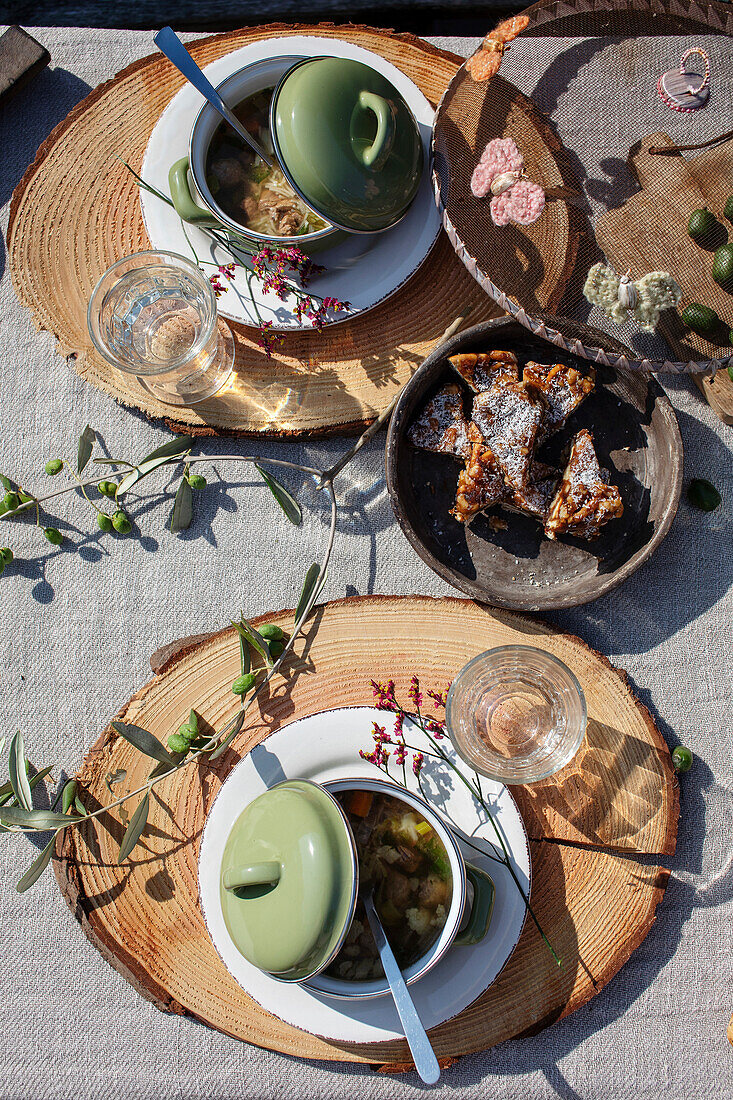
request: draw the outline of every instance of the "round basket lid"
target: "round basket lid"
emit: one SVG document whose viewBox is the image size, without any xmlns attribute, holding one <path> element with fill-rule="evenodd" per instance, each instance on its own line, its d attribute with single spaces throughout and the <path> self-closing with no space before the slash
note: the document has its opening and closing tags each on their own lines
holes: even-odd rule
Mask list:
<svg viewBox="0 0 733 1100">
<path fill-rule="evenodd" d="M 394 225 L 402 218 L 417 193 L 423 166 L 423 148 L 418 126 L 407 104 L 392 84 L 370 66 L 345 58 L 319 57 L 298 62 L 283 77 L 274 94 L 271 105 L 271 131 L 274 145 L 284 173 L 295 190 L 316 212 L 336 227 L 355 233 L 379 232 Z"/>
<path fill-rule="evenodd" d="M 301 981 L 325 968 L 338 951 L 351 923 L 358 893 L 357 857 L 351 830 L 336 800 L 321 787 L 306 780 L 289 780 L 274 787 L 253 801 L 236 820 L 225 847 L 221 871 L 221 901 L 226 926 L 238 950 L 250 963 L 282 980 Z"/>
</svg>

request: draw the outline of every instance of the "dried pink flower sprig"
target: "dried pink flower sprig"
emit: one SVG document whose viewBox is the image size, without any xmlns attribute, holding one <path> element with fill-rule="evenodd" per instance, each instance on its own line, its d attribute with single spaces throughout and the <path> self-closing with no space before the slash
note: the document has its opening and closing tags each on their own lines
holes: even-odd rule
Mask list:
<svg viewBox="0 0 733 1100">
<path fill-rule="evenodd" d="M 306 318 L 318 332 L 322 331 L 330 316 L 350 309 L 350 304 L 330 295 L 322 298 L 306 290 L 308 283 L 313 276 L 322 272 L 324 268 L 316 264 L 295 245 L 277 249 L 265 246 L 251 256 L 251 270 L 236 262 L 220 265 L 210 279 L 217 298 L 226 291 L 226 283 L 221 281 L 234 279 L 237 266 L 247 273 L 248 284 L 251 279 L 257 279 L 264 294 L 273 294 L 281 301 L 285 301 L 291 296 L 295 296 L 294 314 L 300 324 Z M 273 331 L 273 322 L 260 319 L 258 342 L 270 359 L 274 347 L 283 342 L 283 337 Z"/>
<path fill-rule="evenodd" d="M 512 864 L 503 836 L 494 819 L 491 807 L 484 798 L 479 775 L 474 772 L 472 778 L 467 777 L 440 743 L 447 737 L 445 720 L 422 714 L 424 695 L 432 701 L 434 709 L 441 710 L 446 706 L 448 688 L 442 691 L 428 690 L 423 694 L 418 676 L 412 676 L 407 693 L 412 708 L 408 710 L 397 701 L 395 680 L 382 681 L 370 680 L 377 709 L 395 714 L 392 736 L 388 735 L 385 727 L 373 721 L 372 734 L 375 747 L 370 751 L 360 750 L 360 757 L 377 767 L 393 780 L 400 783 L 390 772 L 390 760 L 401 768 L 402 776 L 401 786 L 407 788 L 406 762 L 411 753 L 411 766 L 422 794 L 426 797 L 421 778 L 427 756 L 446 765 L 469 791 L 486 815 L 494 830 L 502 856 L 494 857 L 483 849 L 477 849 L 504 864 L 512 877 L 539 932 L 557 964 L 563 965 L 543 930 Z M 416 746 L 406 742 L 404 730 L 405 718 L 426 737 L 427 746 Z M 389 751 L 385 745 L 393 746 Z"/>
</svg>

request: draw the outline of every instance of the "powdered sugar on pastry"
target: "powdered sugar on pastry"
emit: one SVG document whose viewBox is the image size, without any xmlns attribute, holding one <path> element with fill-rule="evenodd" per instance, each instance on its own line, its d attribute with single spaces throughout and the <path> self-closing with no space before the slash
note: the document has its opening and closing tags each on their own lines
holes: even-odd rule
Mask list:
<svg viewBox="0 0 733 1100">
<path fill-rule="evenodd" d="M 468 426 L 463 413 L 463 397 L 459 385 L 450 383 L 439 390 L 425 406 L 421 413 L 408 430 L 408 438 L 414 445 L 422 449 L 451 455 L 460 458 L 468 457 L 470 450 L 468 435 Z"/>
<path fill-rule="evenodd" d="M 504 473 L 506 483 L 514 489 L 523 490 L 528 480 L 536 437 L 543 416 L 543 403 L 533 395 L 524 383 L 499 378 L 488 391 L 476 395 L 473 406 L 473 420 L 481 432 L 487 445 L 492 449 Z"/>
<path fill-rule="evenodd" d="M 562 480 L 552 501 L 545 527 L 545 534 L 553 540 L 558 534 L 566 533 L 587 539 L 597 538 L 602 526 L 613 518 L 619 518 L 623 513 L 624 507 L 617 487 L 609 484 L 599 465 L 593 444 L 593 437 L 587 429 L 583 429 L 575 435 Z"/>
<path fill-rule="evenodd" d="M 516 356 L 510 351 L 501 349 L 491 351 L 487 353 L 461 353 L 448 358 L 448 362 L 476 393 L 489 389 L 494 382 L 500 377 L 504 377 L 519 380 L 519 370 Z"/>
</svg>

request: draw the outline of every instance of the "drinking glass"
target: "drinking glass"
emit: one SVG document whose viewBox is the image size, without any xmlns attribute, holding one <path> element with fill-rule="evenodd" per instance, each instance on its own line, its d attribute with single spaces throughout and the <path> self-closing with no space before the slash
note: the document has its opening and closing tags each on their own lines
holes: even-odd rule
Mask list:
<svg viewBox="0 0 733 1100">
<path fill-rule="evenodd" d="M 104 273 L 91 295 L 87 316 L 90 335 L 97 350 L 118 369 L 136 375 L 142 384 L 160 401 L 178 406 L 195 404 L 219 392 L 231 378 L 234 358 L 234 343 L 230 331 L 217 317 L 216 300 L 212 285 L 196 265 L 181 255 L 165 251 L 141 251 L 117 262 Z"/>
<path fill-rule="evenodd" d="M 587 722 L 586 702 L 577 678 L 561 660 L 532 646 L 510 645 L 482 652 L 463 668 L 451 685 L 446 702 L 447 730 L 457 754 L 480 774 L 511 784 L 532 783 L 548 777 L 561 769 L 575 756 L 584 738 Z"/>
</svg>

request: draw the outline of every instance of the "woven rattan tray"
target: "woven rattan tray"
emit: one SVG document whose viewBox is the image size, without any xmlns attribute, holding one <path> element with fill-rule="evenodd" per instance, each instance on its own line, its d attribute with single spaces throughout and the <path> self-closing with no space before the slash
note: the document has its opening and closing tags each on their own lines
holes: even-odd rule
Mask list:
<svg viewBox="0 0 733 1100">
<path fill-rule="evenodd" d="M 8 255 L 13 282 L 20 300 L 31 309 L 37 327 L 55 333 L 61 354 L 71 358 L 79 375 L 121 402 L 168 421 L 175 428 L 201 434 L 223 433 L 247 436 L 317 436 L 360 429 L 383 410 L 455 318 L 470 309 L 473 321 L 501 313 L 464 269 L 443 234 L 420 270 L 385 303 L 360 317 L 317 333 L 292 334 L 268 361 L 250 329 L 234 324 L 238 372 L 234 389 L 193 409 L 171 411 L 152 397 L 133 377 L 116 371 L 94 351 L 85 325 L 88 297 L 100 275 L 114 260 L 150 245 L 143 226 L 136 183 L 118 156 L 139 170 L 150 131 L 184 80 L 159 53 L 134 63 L 88 95 L 48 137 L 13 195 L 8 233 Z M 258 39 L 307 34 L 346 39 L 380 55 L 403 70 L 435 105 L 460 64 L 461 59 L 411 36 L 355 26 L 308 26 L 276 24 L 198 40 L 190 50 L 202 67 L 229 52 Z"/>
<path fill-rule="evenodd" d="M 574 762 L 549 780 L 530 787 L 513 787 L 532 844 L 533 906 L 564 964 L 558 968 L 529 919 L 510 962 L 490 989 L 459 1016 L 430 1032 L 437 1053 L 444 1061 L 540 1029 L 581 1007 L 604 987 L 649 932 L 669 875 L 659 861 L 674 851 L 679 798 L 667 748 L 648 711 L 636 700 L 623 674 L 577 638 L 517 613 L 493 611 L 467 600 L 418 597 L 364 597 L 333 602 L 317 610 L 291 661 L 300 674 L 265 697 L 229 750 L 211 769 L 186 768 L 157 786 L 144 841 L 122 867 L 116 861 L 123 826 L 118 809 L 100 819 L 103 827 L 65 831 L 54 866 L 63 892 L 89 938 L 117 970 L 161 1009 L 191 1016 L 240 1039 L 297 1056 L 387 1064 L 397 1070 L 408 1055 L 404 1042 L 342 1047 L 289 1026 L 264 1011 L 235 983 L 211 944 L 197 900 L 197 860 L 203 823 L 224 779 L 244 754 L 282 725 L 329 708 L 373 704 L 370 678 L 394 678 L 401 697 L 415 672 L 425 687 L 444 688 L 466 661 L 485 648 L 512 643 L 531 644 L 552 652 L 571 666 L 586 693 L 589 715 L 588 738 Z M 148 729 L 164 741 L 192 706 L 217 728 L 235 713 L 237 703 L 229 687 L 240 666 L 237 636 L 231 629 L 168 646 L 150 659 L 155 675 L 122 709 L 119 716 Z M 82 800 L 90 808 L 110 800 L 104 777 L 121 768 L 126 776 L 114 795 L 137 788 L 147 775 L 145 760 L 109 727 L 90 750 L 79 776 Z M 264 618 L 292 629 L 293 612 L 282 612 Z"/>
</svg>

